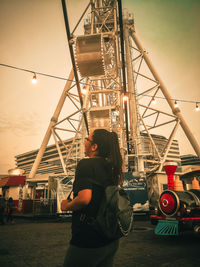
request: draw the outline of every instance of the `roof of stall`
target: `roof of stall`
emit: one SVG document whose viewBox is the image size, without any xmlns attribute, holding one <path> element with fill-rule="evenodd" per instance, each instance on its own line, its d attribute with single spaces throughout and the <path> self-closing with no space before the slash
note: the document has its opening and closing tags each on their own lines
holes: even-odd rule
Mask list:
<svg viewBox="0 0 200 267">
<path fill-rule="evenodd" d="M 9 186 L 11 186 L 24 185 L 26 180 L 26 176 L 8 176 L 10 177 L 5 177 L 0 179 L 0 187 Z"/>
</svg>

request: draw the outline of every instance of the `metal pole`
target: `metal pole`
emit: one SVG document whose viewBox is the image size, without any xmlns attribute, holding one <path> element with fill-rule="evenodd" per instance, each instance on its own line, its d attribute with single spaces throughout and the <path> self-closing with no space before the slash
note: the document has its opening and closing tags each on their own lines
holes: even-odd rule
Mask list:
<svg viewBox="0 0 200 267">
<path fill-rule="evenodd" d="M 122 9 L 121 0 L 118 0 L 118 7 L 119 17 L 120 35 L 121 52 L 122 64 L 122 69 L 123 87 L 124 93 L 126 93 L 126 79 L 125 64 L 124 47 L 123 27 Z M 125 117 L 125 121 L 127 144 L 127 148 L 128 154 L 130 153 L 129 144 L 129 135 L 128 118 L 128 114 L 127 101 L 124 101 Z"/>
<path fill-rule="evenodd" d="M 142 46 L 135 33 L 134 29 L 132 29 L 132 37 L 135 43 L 141 52 L 145 60 L 145 61 L 149 68 L 151 72 L 154 77 L 158 82 L 163 94 L 172 110 L 173 114 L 177 116 L 180 121 L 180 124 L 187 137 L 191 144 L 198 157 L 200 157 L 200 147 L 194 136 L 186 123 L 183 117 L 179 108 L 175 107 L 174 103 L 166 87 L 156 71 L 149 58 L 147 54 L 144 50 Z"/>
<path fill-rule="evenodd" d="M 136 152 L 136 160 L 137 162 L 136 167 L 138 172 L 140 173 L 144 173 L 144 163 L 142 155 L 142 151 L 140 134 L 138 118 L 138 114 L 136 98 L 135 88 L 133 76 L 133 72 L 132 59 L 130 50 L 129 33 L 128 25 L 127 25 L 125 21 L 124 34 L 126 53 L 127 73 L 128 91 L 130 94 L 128 95 L 129 101 L 129 113 L 130 133 L 130 137 L 132 137 L 135 142 L 134 144 Z"/>
<path fill-rule="evenodd" d="M 85 14 L 91 4 L 90 2 L 88 5 L 81 16 L 75 27 L 72 32 L 72 36 L 73 34 L 77 28 L 78 26 Z"/>
<path fill-rule="evenodd" d="M 59 144 L 56 138 L 56 137 L 53 127 L 52 129 L 52 134 L 54 138 L 54 139 L 58 152 L 61 162 L 61 163 L 63 170 L 64 174 L 68 174 L 67 173 L 63 157 Z"/>
<path fill-rule="evenodd" d="M 52 118 L 50 122 L 44 138 L 42 143 L 35 160 L 29 175 L 29 178 L 34 178 L 38 168 L 43 156 L 45 150 L 51 136 L 52 131 L 51 131 L 53 126 L 57 123 L 58 118 L 66 98 L 66 94 L 67 92 L 70 88 L 74 77 L 73 70 L 72 70 L 69 76 L 69 79 L 66 84 L 64 89 L 57 106 Z"/>
<path fill-rule="evenodd" d="M 60 0 L 62 1 L 62 5 L 64 18 L 66 30 L 67 35 L 68 39 L 69 48 L 72 62 L 73 69 L 74 71 L 74 75 L 76 82 L 77 89 L 80 101 L 81 107 L 82 109 L 83 105 L 83 101 L 81 93 L 80 85 L 78 75 L 76 70 L 76 66 L 75 61 L 73 50 L 71 39 L 72 35 L 71 37 L 70 31 L 68 18 L 66 4 L 65 5 L 65 0 Z M 83 110 L 83 115 L 85 124 L 86 126 L 87 132 L 89 135 L 89 130 L 88 125 L 86 113 Z"/>
</svg>

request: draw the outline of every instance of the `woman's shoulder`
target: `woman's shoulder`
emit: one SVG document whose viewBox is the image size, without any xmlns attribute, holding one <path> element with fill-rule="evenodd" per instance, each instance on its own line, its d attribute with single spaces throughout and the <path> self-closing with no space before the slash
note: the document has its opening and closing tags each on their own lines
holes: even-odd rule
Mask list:
<svg viewBox="0 0 200 267">
<path fill-rule="evenodd" d="M 83 159 L 78 162 L 76 172 L 77 170 L 77 174 L 81 174 L 80 173 L 82 174 L 80 175 L 87 174 L 88 176 L 89 172 L 90 174 L 93 168 L 90 168 L 94 165 L 92 160 L 90 159 L 92 158 L 85 158 Z"/>
<path fill-rule="evenodd" d="M 77 166 L 86 166 L 90 164 L 91 164 L 91 158 L 85 158 L 81 159 L 78 163 Z"/>
<path fill-rule="evenodd" d="M 106 162 L 107 161 L 103 158 L 97 157 L 99 158 L 95 157 L 97 158 L 85 158 L 80 160 L 78 164 L 79 165 L 92 165 L 90 164 L 97 165 L 102 164 Z"/>
<path fill-rule="evenodd" d="M 78 175 L 80 173 L 82 174 L 87 173 L 88 176 L 89 172 L 92 176 L 96 176 L 98 177 L 99 175 L 103 176 L 107 173 L 106 164 L 106 160 L 102 158 L 85 158 L 81 160 L 80 160 L 77 166 L 77 171 Z"/>
</svg>

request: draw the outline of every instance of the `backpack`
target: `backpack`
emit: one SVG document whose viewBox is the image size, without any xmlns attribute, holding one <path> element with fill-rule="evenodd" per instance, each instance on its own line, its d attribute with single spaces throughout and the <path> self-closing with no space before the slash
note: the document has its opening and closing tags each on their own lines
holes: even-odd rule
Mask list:
<svg viewBox="0 0 200 267">
<path fill-rule="evenodd" d="M 133 209 L 130 204 L 130 201 L 128 195 L 124 189 L 115 185 L 111 185 L 106 187 L 105 188 L 104 195 L 100 204 L 99 210 L 96 217 L 93 222 L 92 225 L 97 231 L 107 238 L 114 240 L 122 237 L 123 236 L 128 236 L 128 235 L 132 229 L 133 225 Z"/>
</svg>

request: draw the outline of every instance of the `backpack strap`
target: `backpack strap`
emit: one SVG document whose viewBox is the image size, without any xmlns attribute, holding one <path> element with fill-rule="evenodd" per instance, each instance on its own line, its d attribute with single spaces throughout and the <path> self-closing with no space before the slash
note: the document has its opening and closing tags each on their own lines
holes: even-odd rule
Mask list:
<svg viewBox="0 0 200 267">
<path fill-rule="evenodd" d="M 67 197 L 67 200 L 71 200 L 71 195 L 73 191 L 73 189 L 72 189 Z"/>
</svg>

